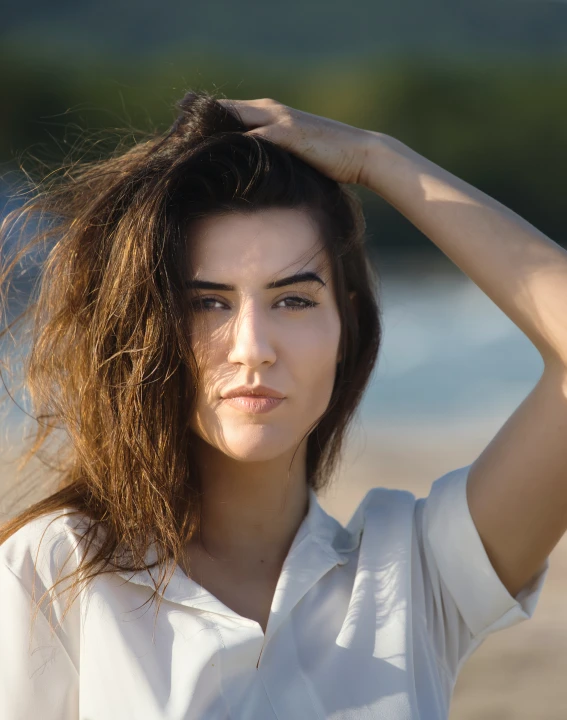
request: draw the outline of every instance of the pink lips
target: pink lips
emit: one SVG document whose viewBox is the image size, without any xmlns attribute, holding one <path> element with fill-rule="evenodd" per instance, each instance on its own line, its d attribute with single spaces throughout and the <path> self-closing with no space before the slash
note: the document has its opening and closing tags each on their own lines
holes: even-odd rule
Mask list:
<svg viewBox="0 0 567 720">
<path fill-rule="evenodd" d="M 225 392 L 223 395 L 225 402 L 239 410 L 249 413 L 263 413 L 268 412 L 276 407 L 286 398 L 282 393 L 266 386 L 259 385 L 257 386 L 239 386 Z"/>
<path fill-rule="evenodd" d="M 283 402 L 283 398 L 264 397 L 248 395 L 249 396 L 239 396 L 225 399 L 225 402 L 235 408 L 248 413 L 266 413 L 273 409 Z"/>
</svg>

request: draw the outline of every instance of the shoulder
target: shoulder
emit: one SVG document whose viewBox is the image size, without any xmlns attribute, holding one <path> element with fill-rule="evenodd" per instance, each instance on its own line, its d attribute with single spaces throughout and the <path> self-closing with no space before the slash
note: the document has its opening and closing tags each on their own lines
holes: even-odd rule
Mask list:
<svg viewBox="0 0 567 720">
<path fill-rule="evenodd" d="M 36 572 L 47 587 L 52 584 L 61 571 L 65 574 L 76 568 L 79 560 L 79 545 L 84 531 L 88 526 L 88 519 L 84 515 L 74 513 L 70 508 L 46 514 L 32 520 L 16 531 L 0 545 L 0 572 L 8 570 L 20 580 L 27 587 L 32 586 Z"/>
<path fill-rule="evenodd" d="M 381 542 L 396 535 L 398 541 L 405 534 L 406 539 L 416 534 L 417 542 L 421 544 L 423 531 L 443 536 L 448 522 L 452 520 L 459 523 L 467 516 L 466 485 L 469 465 L 449 472 L 434 481 L 427 497 L 416 497 L 411 491 L 381 487 L 374 487 L 368 491 L 356 509 L 346 528 L 353 534 L 379 534 Z"/>
<path fill-rule="evenodd" d="M 436 479 L 432 484 L 427 497 L 417 497 L 409 491 L 384 487 L 374 487 L 367 492 L 357 508 L 350 522 L 354 525 L 363 522 L 365 518 L 380 516 L 383 513 L 398 509 L 422 514 L 426 509 L 430 512 L 438 512 L 453 509 L 462 508 L 470 465 L 450 471 Z"/>
<path fill-rule="evenodd" d="M 393 543 L 397 545 L 403 542 L 406 538 L 411 538 L 414 513 L 416 505 L 416 498 L 414 494 L 408 491 L 381 487 L 374 487 L 368 491 L 356 509 L 346 528 L 351 535 L 366 544 L 378 545 L 385 548 Z"/>
<path fill-rule="evenodd" d="M 74 682 L 80 667 L 80 602 L 67 602 L 74 599 L 66 593 L 71 586 L 78 565 L 79 527 L 85 516 L 74 514 L 66 509 L 46 514 L 29 521 L 6 539 L 0 546 L 0 666 L 10 664 L 9 683 L 23 687 L 22 692 L 10 696 L 21 711 L 9 716 L 14 717 L 44 717 L 39 708 L 44 697 L 62 697 L 56 704 L 61 711 L 65 703 L 63 697 L 69 691 L 70 683 Z M 31 708 L 30 702 L 38 712 L 27 713 L 23 708 Z"/>
<path fill-rule="evenodd" d="M 357 507 L 347 526 L 352 530 L 354 530 L 361 526 L 363 527 L 369 519 L 379 517 L 392 511 L 399 511 L 412 512 L 416 501 L 415 495 L 409 491 L 382 487 L 374 487 L 369 490 Z"/>
</svg>

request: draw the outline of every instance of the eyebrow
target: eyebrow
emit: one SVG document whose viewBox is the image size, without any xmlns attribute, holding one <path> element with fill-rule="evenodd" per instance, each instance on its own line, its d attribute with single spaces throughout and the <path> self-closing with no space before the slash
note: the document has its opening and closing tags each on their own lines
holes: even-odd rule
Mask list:
<svg viewBox="0 0 567 720">
<path fill-rule="evenodd" d="M 264 286 L 264 290 L 269 290 L 301 283 L 310 282 L 315 282 L 319 283 L 323 286 L 327 285 L 315 272 L 309 271 L 296 274 L 271 282 Z M 185 281 L 185 286 L 190 289 L 216 290 L 221 291 L 236 291 L 235 286 L 222 283 L 217 283 L 205 280 L 195 279 L 190 281 Z"/>
</svg>

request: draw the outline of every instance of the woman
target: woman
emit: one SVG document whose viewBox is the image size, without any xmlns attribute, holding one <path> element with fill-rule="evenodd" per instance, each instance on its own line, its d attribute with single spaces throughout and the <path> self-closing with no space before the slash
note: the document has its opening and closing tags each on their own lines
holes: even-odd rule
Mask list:
<svg viewBox="0 0 567 720">
<path fill-rule="evenodd" d="M 273 100 L 231 101 L 189 92 L 172 129 L 105 160 L 67 171 L 58 185 L 38 194 L 12 219 L 42 217 L 33 244 L 52 239 L 37 301 L 27 382 L 41 423 L 36 450 L 61 426 L 69 436 L 57 491 L 4 525 L 0 536 L 1 710 L 5 718 L 155 719 L 286 718 L 447 718 L 453 685 L 462 663 L 489 633 L 531 617 L 548 571 L 548 555 L 567 527 L 567 379 L 567 253 L 520 217 L 393 138 L 295 110 Z M 494 300 L 536 345 L 546 364 L 540 381 L 477 460 L 438 479 L 425 500 L 406 492 L 375 488 L 368 493 L 345 528 L 321 509 L 316 493 L 328 483 L 346 432 L 374 366 L 382 336 L 376 282 L 365 252 L 363 212 L 348 183 L 369 187 L 401 211 Z"/>
</svg>

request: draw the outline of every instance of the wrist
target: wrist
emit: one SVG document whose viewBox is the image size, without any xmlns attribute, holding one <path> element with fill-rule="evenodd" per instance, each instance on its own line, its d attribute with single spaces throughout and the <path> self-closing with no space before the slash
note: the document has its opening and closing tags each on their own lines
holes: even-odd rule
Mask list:
<svg viewBox="0 0 567 720">
<path fill-rule="evenodd" d="M 388 180 L 397 164 L 404 159 L 408 159 L 413 152 L 400 141 L 393 137 L 383 133 L 369 130 L 363 165 L 360 175 L 360 184 L 381 195 L 387 187 Z"/>
</svg>

